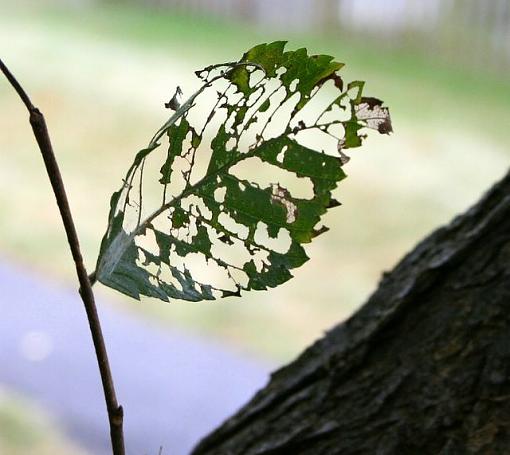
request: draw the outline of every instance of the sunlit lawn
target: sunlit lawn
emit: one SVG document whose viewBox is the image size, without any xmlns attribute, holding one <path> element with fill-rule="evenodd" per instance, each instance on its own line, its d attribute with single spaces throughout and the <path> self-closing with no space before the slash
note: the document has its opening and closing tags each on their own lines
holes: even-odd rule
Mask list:
<svg viewBox="0 0 510 455">
<path fill-rule="evenodd" d="M 239 349 L 287 361 L 327 329 L 350 314 L 374 288 L 382 271 L 389 269 L 402 254 L 431 229 L 467 207 L 492 182 L 502 175 L 510 163 L 510 85 L 503 75 L 482 76 L 404 51 L 392 53 L 345 39 L 326 40 L 302 35 L 291 35 L 290 47 L 305 45 L 313 52 L 330 53 L 347 63 L 346 79 L 367 79 L 367 93 L 384 99 L 391 108 L 396 133 L 389 137 L 370 136 L 364 148 L 353 151 L 353 158 L 346 168 L 350 178 L 341 183 L 337 197 L 345 204 L 327 215 L 325 222 L 332 230 L 319 238 L 307 249 L 312 260 L 296 273 L 296 278 L 278 289 L 214 303 L 177 303 L 168 305 L 155 301 L 133 302 L 98 286 L 99 294 L 129 309 L 159 319 L 162 324 L 179 325 L 226 340 Z M 254 43 L 280 38 L 279 34 L 217 21 L 111 7 L 106 9 L 50 10 L 4 13 L 0 17 L 0 53 L 29 91 L 35 103 L 45 112 L 67 186 L 89 269 L 93 270 L 99 243 L 104 231 L 110 194 L 117 188 L 135 152 L 144 146 L 169 113 L 162 107 L 179 84 L 188 95 L 198 86 L 192 71 L 212 63 L 236 59 Z M 72 265 L 54 203 L 22 106 L 3 81 L 0 91 L 0 255 L 24 263 L 41 273 L 74 286 Z"/>
</svg>

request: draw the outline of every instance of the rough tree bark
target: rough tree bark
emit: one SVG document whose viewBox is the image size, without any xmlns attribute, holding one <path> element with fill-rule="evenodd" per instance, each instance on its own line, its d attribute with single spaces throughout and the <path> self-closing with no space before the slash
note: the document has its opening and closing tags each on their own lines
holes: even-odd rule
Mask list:
<svg viewBox="0 0 510 455">
<path fill-rule="evenodd" d="M 384 275 L 378 289 L 361 309 L 347 321 L 335 327 L 298 357 L 294 362 L 274 373 L 268 385 L 235 415 L 199 443 L 193 455 L 358 454 L 510 454 L 510 173 L 485 195 L 477 205 L 425 239 L 390 272 Z"/>
</svg>

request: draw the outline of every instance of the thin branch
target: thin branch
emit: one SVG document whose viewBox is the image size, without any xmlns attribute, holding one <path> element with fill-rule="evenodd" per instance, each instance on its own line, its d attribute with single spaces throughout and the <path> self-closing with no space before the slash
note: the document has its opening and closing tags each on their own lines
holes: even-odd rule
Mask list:
<svg viewBox="0 0 510 455">
<path fill-rule="evenodd" d="M 140 169 L 139 190 L 139 205 L 137 222 L 137 226 L 139 226 L 141 221 L 142 212 L 143 206 L 143 177 L 145 161 L 145 157 L 141 163 Z"/>
<path fill-rule="evenodd" d="M 100 372 L 109 420 L 111 441 L 114 455 L 125 455 L 123 432 L 123 408 L 118 404 L 104 340 L 91 285 L 94 278 L 88 276 L 83 261 L 78 238 L 61 175 L 51 142 L 43 114 L 33 105 L 30 99 L 20 84 L 0 59 L 0 69 L 20 97 L 29 112 L 32 129 L 40 149 L 62 219 L 70 248 L 73 257 L 80 286 L 79 292 L 85 307 Z"/>
<path fill-rule="evenodd" d="M 36 109 L 32 103 L 30 99 L 24 90 L 16 79 L 0 58 L 0 69 L 17 93 L 25 105 L 29 112 Z"/>
</svg>

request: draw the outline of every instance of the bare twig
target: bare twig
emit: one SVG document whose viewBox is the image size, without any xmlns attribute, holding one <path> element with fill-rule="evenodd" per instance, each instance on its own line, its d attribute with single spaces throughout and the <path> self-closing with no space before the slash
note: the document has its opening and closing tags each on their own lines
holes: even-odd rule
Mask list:
<svg viewBox="0 0 510 455">
<path fill-rule="evenodd" d="M 103 336 L 92 289 L 92 281 L 87 274 L 82 257 L 78 238 L 71 213 L 63 182 L 50 139 L 43 114 L 33 104 L 23 88 L 5 65 L 0 58 L 0 69 L 20 97 L 29 112 L 32 129 L 40 149 L 62 219 L 70 249 L 73 257 L 80 286 L 79 292 L 85 307 L 101 377 L 109 420 L 111 441 L 114 455 L 125 455 L 123 432 L 123 408 L 118 404 Z"/>
</svg>

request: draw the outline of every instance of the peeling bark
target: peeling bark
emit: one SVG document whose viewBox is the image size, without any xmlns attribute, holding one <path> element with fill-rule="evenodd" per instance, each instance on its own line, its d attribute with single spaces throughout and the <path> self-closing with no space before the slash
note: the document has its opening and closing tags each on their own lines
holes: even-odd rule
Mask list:
<svg viewBox="0 0 510 455">
<path fill-rule="evenodd" d="M 336 326 L 289 365 L 275 372 L 270 381 L 252 400 L 218 429 L 201 441 L 194 451 L 193 455 L 360 454 L 510 454 L 510 173 L 485 195 L 477 205 L 425 239 L 397 265 L 393 271 L 384 275 L 379 287 L 364 306 L 346 322 Z"/>
</svg>

